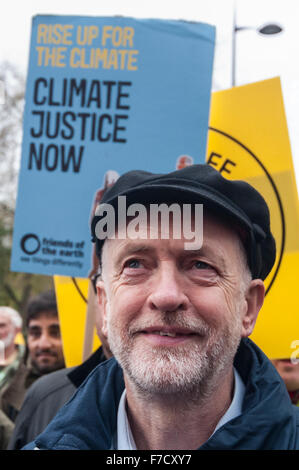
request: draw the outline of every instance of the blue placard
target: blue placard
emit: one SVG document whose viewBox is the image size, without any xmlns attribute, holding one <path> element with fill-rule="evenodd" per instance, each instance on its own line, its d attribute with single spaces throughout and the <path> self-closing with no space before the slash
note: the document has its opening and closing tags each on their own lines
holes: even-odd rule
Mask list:
<svg viewBox="0 0 299 470">
<path fill-rule="evenodd" d="M 53 275 L 87 277 L 91 267 L 92 247 L 89 224 L 95 200 L 100 198 L 102 188 L 126 171 L 136 169 L 158 172 L 167 172 L 190 162 L 199 163 L 205 160 L 215 36 L 215 27 L 203 23 L 114 17 L 36 16 L 33 20 L 23 128 L 22 157 L 15 220 L 11 269 L 17 271 Z"/>
</svg>

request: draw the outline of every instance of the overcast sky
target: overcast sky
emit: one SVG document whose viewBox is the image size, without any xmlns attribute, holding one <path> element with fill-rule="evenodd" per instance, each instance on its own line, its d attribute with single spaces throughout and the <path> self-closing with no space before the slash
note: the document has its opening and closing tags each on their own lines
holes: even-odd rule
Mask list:
<svg viewBox="0 0 299 470">
<path fill-rule="evenodd" d="M 119 15 L 146 18 L 184 19 L 207 22 L 215 25 L 217 29 L 217 43 L 214 67 L 213 90 L 230 88 L 232 78 L 231 69 L 233 14 L 235 4 L 237 25 L 252 28 L 236 34 L 236 84 L 239 85 L 277 76 L 281 77 L 294 163 L 298 186 L 299 180 L 299 41 L 298 35 L 299 0 L 223 0 L 152 0 L 148 2 L 140 0 L 32 0 L 9 0 L 1 4 L 0 27 L 0 60 L 9 60 L 17 65 L 25 74 L 27 66 L 32 15 L 41 14 L 65 14 L 105 16 Z M 283 28 L 283 32 L 276 36 L 265 37 L 257 33 L 255 29 L 265 23 L 279 23 Z"/>
</svg>

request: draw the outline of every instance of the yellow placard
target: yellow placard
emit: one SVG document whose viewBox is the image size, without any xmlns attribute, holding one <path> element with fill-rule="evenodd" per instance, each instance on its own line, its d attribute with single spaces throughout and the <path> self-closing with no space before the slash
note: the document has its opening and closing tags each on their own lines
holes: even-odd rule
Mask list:
<svg viewBox="0 0 299 470">
<path fill-rule="evenodd" d="M 83 362 L 83 350 L 85 330 L 89 280 L 81 278 L 74 278 L 62 276 L 54 276 L 54 281 L 58 307 L 60 325 L 63 342 L 63 347 L 66 366 L 70 367 L 78 365 Z M 100 341 L 94 329 L 92 352 L 100 345 Z"/>
<path fill-rule="evenodd" d="M 277 243 L 277 255 L 275 265 L 266 280 L 266 298 L 251 338 L 271 358 L 289 358 L 293 352 L 292 343 L 299 338 L 299 298 L 297 290 L 299 275 L 299 217 L 298 196 L 280 82 L 279 77 L 261 82 L 213 93 L 211 105 L 210 125 L 207 154 L 207 162 L 220 171 L 222 175 L 230 179 L 242 179 L 253 185 L 264 197 L 269 205 L 271 217 L 271 229 Z"/>
<path fill-rule="evenodd" d="M 25 345 L 25 340 L 23 334 L 20 332 L 18 333 L 17 334 L 14 341 L 16 345 L 17 344 L 20 344 Z"/>
</svg>

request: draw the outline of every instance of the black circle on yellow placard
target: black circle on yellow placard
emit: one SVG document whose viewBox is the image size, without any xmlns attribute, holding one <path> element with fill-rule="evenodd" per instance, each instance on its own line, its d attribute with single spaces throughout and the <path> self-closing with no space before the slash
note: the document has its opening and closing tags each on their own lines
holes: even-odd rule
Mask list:
<svg viewBox="0 0 299 470">
<path fill-rule="evenodd" d="M 81 298 L 84 302 L 84 303 L 88 303 L 88 300 L 87 299 L 80 288 L 79 284 L 78 283 L 76 278 L 75 277 L 71 277 L 72 282 L 76 290 Z"/>
<path fill-rule="evenodd" d="M 266 290 L 266 296 L 273 284 L 278 274 L 281 264 L 284 252 L 286 231 L 285 220 L 284 212 L 282 202 L 276 185 L 271 175 L 265 166 L 262 162 L 249 148 L 234 137 L 225 132 L 220 130 L 213 127 L 209 127 L 209 131 L 212 131 L 218 133 L 234 142 L 234 143 L 238 145 L 250 155 L 257 163 L 263 171 L 269 182 L 272 188 L 276 198 L 278 204 L 280 217 L 281 227 L 281 245 L 278 251 L 277 256 L 278 261 L 275 269 L 273 273 L 272 277 Z"/>
</svg>

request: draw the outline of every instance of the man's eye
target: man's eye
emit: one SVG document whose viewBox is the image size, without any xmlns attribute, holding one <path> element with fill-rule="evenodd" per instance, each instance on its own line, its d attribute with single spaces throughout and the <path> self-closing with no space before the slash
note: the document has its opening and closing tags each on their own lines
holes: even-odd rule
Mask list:
<svg viewBox="0 0 299 470">
<path fill-rule="evenodd" d="M 131 259 L 126 262 L 125 267 L 130 268 L 136 269 L 141 267 L 141 263 L 140 260 L 135 259 Z"/>
<path fill-rule="evenodd" d="M 196 260 L 194 264 L 194 266 L 195 268 L 200 270 L 205 269 L 211 269 L 211 266 L 208 264 L 202 261 Z"/>
<path fill-rule="evenodd" d="M 33 338 L 37 339 L 38 338 L 41 336 L 41 332 L 38 330 L 30 330 L 28 334 L 30 336 Z"/>
<path fill-rule="evenodd" d="M 59 326 L 54 326 L 51 328 L 49 328 L 49 336 L 51 336 L 53 338 L 59 338 L 61 337 L 60 330 Z"/>
</svg>

